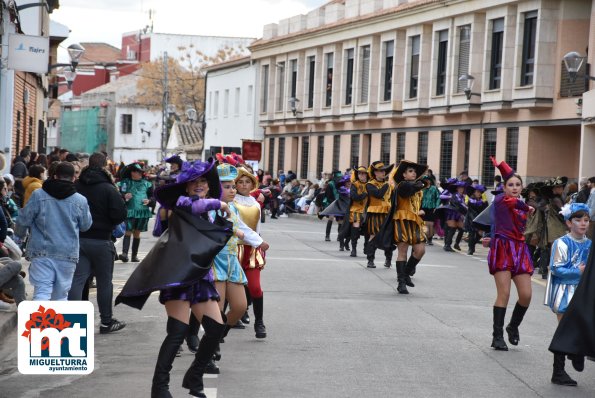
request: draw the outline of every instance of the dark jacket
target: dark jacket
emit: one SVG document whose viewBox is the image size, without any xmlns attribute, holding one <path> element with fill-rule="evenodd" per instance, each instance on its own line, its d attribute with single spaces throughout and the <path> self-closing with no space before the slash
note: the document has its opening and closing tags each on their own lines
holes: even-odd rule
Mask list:
<svg viewBox="0 0 595 398">
<path fill-rule="evenodd" d="M 106 240 L 110 240 L 114 227 L 124 221 L 127 215 L 127 211 L 125 203 L 117 189 L 113 183 L 107 171 L 102 169 L 90 168 L 86 168 L 82 172 L 75 184 L 77 191 L 87 199 L 93 221 L 92 227 L 88 230 L 80 233 L 80 238 Z"/>
</svg>

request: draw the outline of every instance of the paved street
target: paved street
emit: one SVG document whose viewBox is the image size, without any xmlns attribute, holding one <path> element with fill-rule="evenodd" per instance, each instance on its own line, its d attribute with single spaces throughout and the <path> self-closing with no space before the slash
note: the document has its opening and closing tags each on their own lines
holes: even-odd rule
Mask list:
<svg viewBox="0 0 595 398">
<path fill-rule="evenodd" d="M 492 306 L 495 295 L 493 280 L 488 274 L 485 257 L 444 253 L 439 245 L 429 247 L 414 279 L 416 286 L 407 297 L 396 292 L 396 271 L 382 267 L 382 257 L 377 258 L 378 269 L 368 270 L 363 255 L 354 260 L 345 252 L 338 252 L 338 243 L 323 241 L 325 222 L 302 218 L 286 218 L 263 223 L 263 237 L 271 244 L 267 267 L 262 276 L 265 295 L 265 319 L 268 335 L 266 340 L 255 340 L 251 324 L 246 330 L 232 330 L 223 347 L 222 374 L 206 380 L 209 398 L 301 397 L 595 397 L 595 363 L 587 362 L 585 371 L 580 375 L 567 364 L 568 373 L 579 382 L 578 388 L 551 385 L 552 355 L 546 350 L 556 325 L 555 316 L 542 304 L 544 289 L 542 280 L 535 280 L 533 302 L 521 327 L 521 344 L 507 352 L 496 352 L 491 349 Z M 114 316 L 129 323 L 125 329 L 112 335 L 96 335 L 96 361 L 94 374 L 84 377 L 52 377 L 19 375 L 16 365 L 16 335 L 4 338 L 0 358 L 0 397 L 148 397 L 153 369 L 159 345 L 165 334 L 165 313 L 154 294 L 142 312 L 118 305 Z M 187 396 L 180 379 L 193 358 L 186 349 L 174 364 L 171 387 L 174 398 Z M 135 265 L 117 262 L 115 279 L 119 290 Z M 154 238 L 142 240 L 141 251 L 147 252 Z M 516 298 L 514 288 L 507 316 L 508 321 Z"/>
</svg>

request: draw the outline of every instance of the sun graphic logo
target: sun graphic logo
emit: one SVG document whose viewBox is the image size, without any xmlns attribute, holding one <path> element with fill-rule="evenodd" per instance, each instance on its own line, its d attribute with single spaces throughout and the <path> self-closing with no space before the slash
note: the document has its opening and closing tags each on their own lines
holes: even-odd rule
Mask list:
<svg viewBox="0 0 595 398">
<path fill-rule="evenodd" d="M 20 373 L 25 374 L 90 374 L 94 369 L 94 309 L 92 303 L 85 301 L 24 301 L 19 304 L 18 311 L 18 368 Z"/>
</svg>

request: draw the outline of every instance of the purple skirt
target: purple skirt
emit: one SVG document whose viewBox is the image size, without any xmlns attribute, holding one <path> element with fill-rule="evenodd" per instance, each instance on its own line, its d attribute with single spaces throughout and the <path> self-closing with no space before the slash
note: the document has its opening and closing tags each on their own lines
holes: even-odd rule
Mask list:
<svg viewBox="0 0 595 398">
<path fill-rule="evenodd" d="M 464 216 L 460 213 L 454 210 L 450 209 L 446 209 L 445 212 L 445 218 L 447 221 L 451 220 L 456 222 L 465 220 L 464 219 Z"/>
<path fill-rule="evenodd" d="M 524 241 L 517 241 L 496 235 L 491 241 L 490 247 L 487 260 L 490 274 L 494 274 L 501 271 L 510 271 L 512 277 L 522 274 L 527 274 L 532 275 L 534 271 L 532 257 L 526 244 Z"/>
<path fill-rule="evenodd" d="M 160 290 L 159 301 L 162 305 L 168 301 L 177 300 L 181 300 L 190 302 L 190 305 L 211 300 L 219 301 L 220 297 L 214 285 L 213 271 L 211 269 L 207 275 L 202 279 L 190 285 L 176 287 L 172 287 Z"/>
</svg>

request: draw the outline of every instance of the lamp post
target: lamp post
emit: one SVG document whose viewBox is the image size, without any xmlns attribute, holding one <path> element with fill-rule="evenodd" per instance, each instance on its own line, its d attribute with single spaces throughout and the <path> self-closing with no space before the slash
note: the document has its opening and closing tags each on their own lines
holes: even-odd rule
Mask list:
<svg viewBox="0 0 595 398">
<path fill-rule="evenodd" d="M 582 66 L 586 58 L 576 51 L 572 51 L 564 55 L 563 60 L 569 76 L 570 83 L 575 83 L 578 73 Z M 587 69 L 584 77 L 586 85 L 589 80 L 595 80 L 595 77 L 589 75 L 589 68 L 590 64 L 587 63 Z"/>
<path fill-rule="evenodd" d="M 151 133 L 151 131 L 150 130 L 146 130 L 143 128 L 147 125 L 146 124 L 145 122 L 140 122 L 139 125 L 142 137 L 142 141 L 144 144 L 145 140 L 146 140 L 144 135 L 142 134 L 146 134 L 150 139 Z"/>
<path fill-rule="evenodd" d="M 69 63 L 61 63 L 49 65 L 48 69 L 48 73 L 53 69 L 58 67 L 62 67 L 69 68 L 64 70 L 63 73 L 69 89 L 71 89 L 73 83 L 76 77 L 76 68 L 78 65 L 80 59 L 86 50 L 79 44 L 71 44 L 67 49 L 71 62 Z"/>
<path fill-rule="evenodd" d="M 461 82 L 465 82 L 466 84 L 465 88 L 463 90 L 466 96 L 467 100 L 471 100 L 471 96 L 476 96 L 481 97 L 481 94 L 477 93 L 473 93 L 472 90 L 474 83 L 475 78 L 472 75 L 468 74 L 464 74 L 459 77 L 459 81 Z"/>
</svg>

